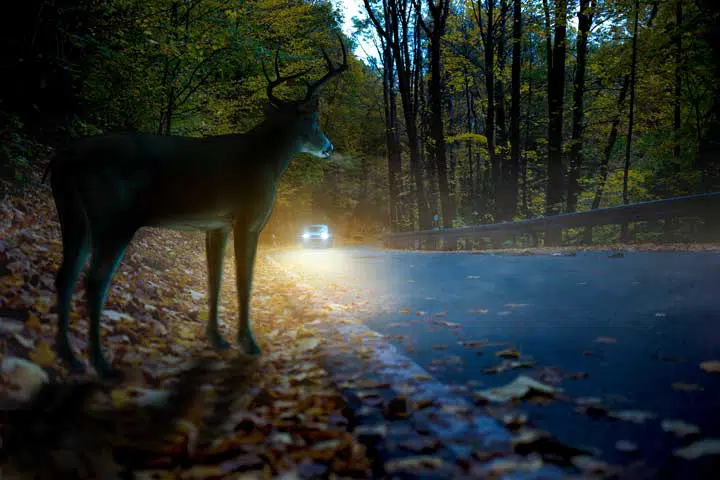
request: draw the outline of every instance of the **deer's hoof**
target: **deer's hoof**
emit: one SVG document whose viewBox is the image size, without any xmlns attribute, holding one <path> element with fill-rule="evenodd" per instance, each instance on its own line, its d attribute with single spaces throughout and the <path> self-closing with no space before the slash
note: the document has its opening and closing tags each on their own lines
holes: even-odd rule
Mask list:
<svg viewBox="0 0 720 480">
<path fill-rule="evenodd" d="M 96 370 L 103 380 L 113 382 L 119 382 L 123 380 L 124 376 L 123 372 L 120 370 L 109 366 L 102 369 L 96 369 Z"/>
<path fill-rule="evenodd" d="M 113 367 L 105 359 L 97 360 L 99 359 L 92 360 L 91 358 L 91 362 L 94 368 L 97 373 L 103 380 L 113 382 L 117 382 L 121 381 L 125 377 L 122 371 Z"/>
<path fill-rule="evenodd" d="M 57 349 L 57 355 L 63 362 L 67 367 L 70 372 L 74 374 L 81 374 L 86 372 L 87 368 L 84 362 L 78 359 L 73 353 L 69 346 L 63 347 L 61 342 Z"/>
<path fill-rule="evenodd" d="M 207 334 L 210 342 L 214 349 L 220 351 L 229 349 L 231 345 L 219 332 L 208 332 Z"/>
<path fill-rule="evenodd" d="M 238 335 L 238 343 L 243 352 L 248 355 L 253 356 L 258 356 L 262 354 L 262 351 L 255 340 L 252 334 L 247 334 L 243 335 Z"/>
</svg>

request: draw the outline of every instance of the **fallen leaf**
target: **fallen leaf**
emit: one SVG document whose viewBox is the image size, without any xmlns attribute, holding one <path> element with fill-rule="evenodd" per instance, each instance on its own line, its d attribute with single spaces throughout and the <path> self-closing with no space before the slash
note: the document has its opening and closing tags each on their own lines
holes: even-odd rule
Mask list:
<svg viewBox="0 0 720 480">
<path fill-rule="evenodd" d="M 479 397 L 492 402 L 504 403 L 515 399 L 519 399 L 529 395 L 531 393 L 538 393 L 546 395 L 553 395 L 560 390 L 523 375 L 521 375 L 505 386 L 474 392 L 474 396 L 477 398 Z"/>
<path fill-rule="evenodd" d="M 18 333 L 14 333 L 13 336 L 17 342 L 25 348 L 29 349 L 33 349 L 35 345 L 35 343 L 34 339 L 28 338 Z"/>
<path fill-rule="evenodd" d="M 686 392 L 693 392 L 704 391 L 703 387 L 697 384 L 691 384 L 680 382 L 676 382 L 671 385 L 674 390 Z"/>
<path fill-rule="evenodd" d="M 457 328 L 461 326 L 461 324 L 447 321 L 435 321 L 434 323 L 450 328 Z"/>
<path fill-rule="evenodd" d="M 656 416 L 653 412 L 638 410 L 622 410 L 610 412 L 610 416 L 613 418 L 638 424 L 643 424 L 646 420 L 654 418 Z"/>
<path fill-rule="evenodd" d="M 495 374 L 502 373 L 514 369 L 529 368 L 533 368 L 536 366 L 535 362 L 529 361 L 509 361 L 505 360 L 499 365 L 485 369 L 483 372 L 485 374 Z"/>
<path fill-rule="evenodd" d="M 600 336 L 602 337 L 597 337 L 595 340 L 596 343 L 609 344 L 613 344 L 618 343 L 616 339 L 612 337 L 608 337 Z"/>
<path fill-rule="evenodd" d="M 397 444 L 407 450 L 417 453 L 431 453 L 437 451 L 441 444 L 439 440 L 434 438 L 415 435 Z"/>
<path fill-rule="evenodd" d="M 41 366 L 47 367 L 55 365 L 56 361 L 56 355 L 54 351 L 49 344 L 43 341 L 39 341 L 37 345 L 36 349 L 29 354 L 29 359 L 33 362 Z"/>
<path fill-rule="evenodd" d="M 133 317 L 125 313 L 112 310 L 103 310 L 102 314 L 104 319 L 107 319 L 113 321 L 132 321 Z"/>
<path fill-rule="evenodd" d="M 305 338 L 296 343 L 296 347 L 301 351 L 306 351 L 311 350 L 315 348 L 319 345 L 320 341 L 316 338 Z"/>
<path fill-rule="evenodd" d="M 638 451 L 637 445 L 633 442 L 626 440 L 620 440 L 615 443 L 615 448 L 619 451 L 625 453 L 634 453 Z"/>
<path fill-rule="evenodd" d="M 681 420 L 662 420 L 661 425 L 662 429 L 667 432 L 672 433 L 679 437 L 684 437 L 701 433 L 700 432 L 700 428 L 696 425 L 687 423 Z"/>
<path fill-rule="evenodd" d="M 38 317 L 34 313 L 30 313 L 27 322 L 26 320 L 26 325 L 31 329 L 39 333 L 42 331 L 42 325 Z"/>
<path fill-rule="evenodd" d="M 693 443 L 688 446 L 674 450 L 673 454 L 687 460 L 693 460 L 708 455 L 720 455 L 720 438 L 708 438 Z"/>
<path fill-rule="evenodd" d="M 0 333 L 18 333 L 22 331 L 24 326 L 23 322 L 6 318 L 0 318 Z"/>
<path fill-rule="evenodd" d="M 375 425 L 360 425 L 355 428 L 354 433 L 360 440 L 381 440 L 386 438 L 388 431 L 386 423 L 380 423 Z"/>
<path fill-rule="evenodd" d="M 700 368 L 703 370 L 708 373 L 720 373 L 720 361 L 714 360 L 710 361 L 705 361 L 701 363 L 700 364 Z"/>
<path fill-rule="evenodd" d="M 2 389 L 3 394 L 18 401 L 26 401 L 30 399 L 43 384 L 47 383 L 49 379 L 48 375 L 40 366 L 25 359 L 17 357 L 8 356 L 3 358 L 0 367 L 2 374 L 2 382 L 12 387 L 11 389 Z"/>
<path fill-rule="evenodd" d="M 438 469 L 444 465 L 444 461 L 440 457 L 426 456 L 417 456 L 386 461 L 384 467 L 385 471 L 390 474 L 394 474 L 404 472 L 417 472 Z"/>
<path fill-rule="evenodd" d="M 589 474 L 597 474 L 610 476 L 619 470 L 615 467 L 606 462 L 588 455 L 579 455 L 571 458 L 572 464 L 584 473 Z"/>
</svg>

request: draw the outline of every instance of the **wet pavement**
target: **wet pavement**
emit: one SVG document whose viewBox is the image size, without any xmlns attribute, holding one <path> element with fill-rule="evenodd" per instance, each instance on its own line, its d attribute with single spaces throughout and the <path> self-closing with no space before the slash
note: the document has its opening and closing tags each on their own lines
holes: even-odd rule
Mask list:
<svg viewBox="0 0 720 480">
<path fill-rule="evenodd" d="M 720 437 L 720 375 L 703 372 L 699 363 L 720 358 L 720 252 L 627 252 L 620 256 L 604 252 L 523 256 L 456 253 L 418 253 L 356 248 L 344 249 L 274 252 L 272 257 L 319 290 L 326 289 L 340 303 L 357 302 L 369 327 L 390 338 L 397 347 L 441 382 L 472 399 L 472 392 L 507 384 L 520 375 L 529 375 L 563 390 L 552 402 L 520 403 L 518 407 L 529 414 L 530 424 L 575 447 L 583 447 L 596 452 L 605 460 L 627 464 L 637 459 L 659 466 L 672 461 L 672 450 L 699 438 Z M 662 420 L 679 420 L 701 427 L 700 436 L 681 438 L 663 429 Z M 615 448 L 620 440 L 634 443 L 638 450 L 632 457 Z M 492 374 L 503 362 L 522 361 L 527 368 L 512 368 Z M 499 358 L 496 353 L 513 349 L 521 358 Z M 613 419 L 607 412 L 629 412 L 624 419 Z M 582 407 L 589 404 L 597 407 L 590 416 Z"/>
</svg>

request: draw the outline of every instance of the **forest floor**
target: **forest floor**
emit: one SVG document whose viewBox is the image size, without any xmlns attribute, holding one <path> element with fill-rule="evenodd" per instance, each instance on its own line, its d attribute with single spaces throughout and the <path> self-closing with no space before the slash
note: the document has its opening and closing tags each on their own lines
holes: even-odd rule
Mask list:
<svg viewBox="0 0 720 480">
<path fill-rule="evenodd" d="M 339 334 L 338 326 L 357 324 L 362 305 L 341 304 L 300 277 L 289 274 L 263 254 L 257 256 L 251 318 L 264 355 L 251 361 L 234 350 L 219 354 L 210 348 L 204 334 L 207 319 L 204 239 L 202 235 L 144 228 L 134 239 L 112 284 L 102 320 L 105 348 L 115 364 L 127 373 L 121 384 L 102 383 L 91 374 L 70 374 L 55 356 L 54 276 L 61 261 L 61 237 L 49 191 L 42 188 L 28 188 L 21 197 L 9 197 L 0 204 L 0 455 L 1 478 L 28 478 L 28 471 L 56 479 L 61 471 L 73 478 L 121 478 L 130 471 L 138 478 L 366 478 L 393 475 L 400 478 L 499 477 L 520 473 L 526 477 L 558 478 L 561 470 L 553 466 L 558 460 L 573 471 L 600 478 L 619 474 L 614 467 L 524 427 L 524 422 L 506 415 L 491 426 L 481 408 L 454 403 L 454 398 L 427 400 L 420 397 L 430 391 L 427 374 L 418 374 L 400 359 L 395 369 L 407 373 L 408 384 L 387 385 L 374 358 L 381 356 L 386 340 L 365 327 Z M 221 325 L 226 338 L 233 338 L 237 314 L 233 261 L 228 257 L 221 299 Z M 72 346 L 86 362 L 87 314 L 81 287 L 76 289 L 70 331 Z M 479 450 L 463 430 L 449 431 L 459 426 L 506 438 Z M 469 457 L 457 461 L 464 441 Z M 513 426 L 512 438 L 498 424 Z M 432 433 L 428 427 L 432 422 L 441 425 Z M 462 438 L 440 438 L 434 432 Z"/>
<path fill-rule="evenodd" d="M 129 468 L 153 478 L 216 478 L 245 471 L 251 479 L 283 475 L 289 478 L 317 477 L 331 473 L 341 476 L 368 477 L 370 465 L 365 449 L 348 431 L 344 400 L 327 377 L 318 354 L 323 339 L 314 334 L 314 326 L 328 313 L 311 302 L 312 292 L 286 280 L 261 259 L 257 262 L 252 310 L 253 326 L 265 354 L 255 361 L 244 361 L 237 351 L 220 356 L 209 347 L 204 332 L 207 317 L 204 239 L 199 235 L 147 229 L 135 238 L 114 278 L 103 318 L 105 347 L 115 365 L 129 373 L 121 385 L 96 384 L 91 395 L 69 394 L 88 402 L 86 412 L 55 391 L 56 404 L 37 407 L 46 413 L 30 420 L 36 428 L 20 423 L 10 414 L 0 417 L 4 447 L 33 466 L 43 465 L 51 478 L 61 468 L 75 469 L 75 478 L 103 471 L 102 477 Z M 46 190 L 29 190 L 21 197 L 9 198 L 0 205 L 0 359 L 2 363 L 0 394 L 3 409 L 29 401 L 40 385 L 60 379 L 96 382 L 90 375 L 71 375 L 55 357 L 54 275 L 61 260 L 61 240 L 52 200 Z M 231 260 L 227 259 L 220 314 L 225 336 L 232 339 L 237 309 Z M 71 343 L 86 362 L 87 321 L 83 295 L 77 293 L 71 318 Z M 158 444 L 144 445 L 138 440 L 163 427 L 163 400 L 174 391 L 186 405 Z M 193 384 L 182 390 L 184 372 L 200 358 L 217 362 L 204 377 L 205 388 Z M 213 432 L 203 419 L 207 409 L 224 402 L 227 410 Z M 72 466 L 58 461 L 57 452 L 66 448 L 74 444 Z M 18 428 L 26 434 L 11 446 L 9 439 L 11 428 Z M 67 431 L 51 431 L 64 416 Z M 7 478 L 22 465 L 13 465 L 2 472 Z M 209 434 L 212 441 L 205 445 L 198 441 Z"/>
<path fill-rule="evenodd" d="M 367 347 L 366 337 L 379 337 L 366 329 L 348 334 L 333 334 L 336 325 L 358 322 L 346 310 L 258 254 L 251 310 L 252 325 L 264 354 L 251 360 L 234 349 L 220 354 L 210 348 L 204 334 L 207 317 L 204 236 L 149 228 L 138 232 L 112 282 L 102 321 L 105 351 L 126 376 L 121 383 L 104 383 L 91 373 L 73 374 L 55 357 L 56 322 L 54 277 L 61 261 L 61 237 L 52 200 L 46 187 L 28 187 L 22 196 L 8 197 L 0 205 L 0 454 L 1 478 L 126 478 L 129 471 L 137 478 L 385 478 L 388 474 L 405 478 L 441 478 L 482 475 L 498 478 L 516 471 L 546 472 L 542 458 L 513 452 L 508 440 L 502 448 L 465 450 L 473 458 L 462 462 L 442 451 L 442 443 L 428 433 L 424 422 L 459 414 L 455 407 L 422 400 L 412 404 L 383 381 L 367 379 L 374 347 Z M 82 286 L 84 273 L 77 286 L 70 321 L 71 346 L 87 362 L 88 321 Z M 222 329 L 227 338 L 234 338 L 237 310 L 232 257 L 227 259 L 220 311 Z M 355 401 L 355 410 L 380 412 L 371 425 L 362 425 L 349 403 Z M 409 382 L 426 383 L 428 375 L 418 375 Z M 402 443 L 393 441 L 391 431 L 404 435 Z M 386 447 L 382 452 L 373 446 L 380 439 Z M 411 425 L 416 412 L 426 419 Z M 559 472 L 550 464 L 548 472 Z M 403 393 L 414 387 L 405 384 Z M 382 389 L 386 398 L 376 395 Z"/>
</svg>

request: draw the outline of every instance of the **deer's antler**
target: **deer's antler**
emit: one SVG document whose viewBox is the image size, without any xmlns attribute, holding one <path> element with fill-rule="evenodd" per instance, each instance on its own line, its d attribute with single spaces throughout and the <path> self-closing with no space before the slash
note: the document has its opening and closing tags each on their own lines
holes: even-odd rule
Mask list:
<svg viewBox="0 0 720 480">
<path fill-rule="evenodd" d="M 348 69 L 347 52 L 345 45 L 339 33 L 337 35 L 338 39 L 341 46 L 343 58 L 343 62 L 339 67 L 335 67 L 325 49 L 321 49 L 324 58 L 328 67 L 328 72 L 317 81 L 308 84 L 308 90 L 304 101 L 310 101 L 317 93 L 317 89 L 329 80 Z"/>
<path fill-rule="evenodd" d="M 271 103 L 279 107 L 293 103 L 293 102 L 284 101 L 274 95 L 273 92 L 274 88 L 284 83 L 288 82 L 305 74 L 310 70 L 308 69 L 304 70 L 295 74 L 284 77 L 280 75 L 279 66 L 279 50 L 275 52 L 274 65 L 276 80 L 270 80 L 266 70 L 265 63 L 262 61 L 262 71 L 268 83 L 266 91 L 267 96 Z"/>
<path fill-rule="evenodd" d="M 337 34 L 342 49 L 343 63 L 339 67 L 335 67 L 325 49 L 321 49 L 324 58 L 328 67 L 328 72 L 318 80 L 307 85 L 308 90 L 304 99 L 298 102 L 284 101 L 273 94 L 274 88 L 308 73 L 309 69 L 284 77 L 280 74 L 279 67 L 279 49 L 275 54 L 274 60 L 275 80 L 271 80 L 267 73 L 265 63 L 262 63 L 262 71 L 268 83 L 266 91 L 267 96 L 271 103 L 279 107 L 285 105 L 295 105 L 305 103 L 311 100 L 317 93 L 318 88 L 335 76 L 343 72 L 348 69 L 347 52 L 346 47 L 339 34 Z"/>
</svg>

